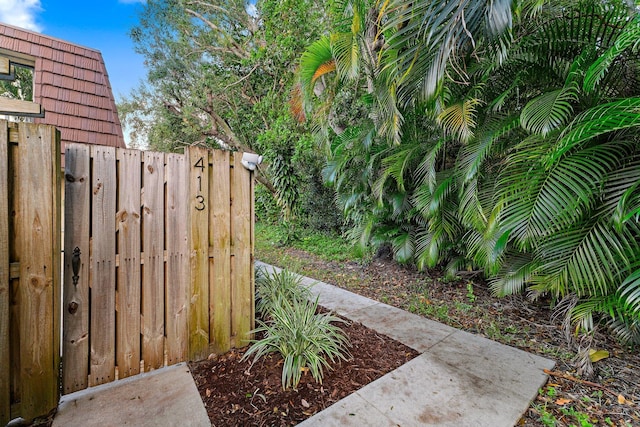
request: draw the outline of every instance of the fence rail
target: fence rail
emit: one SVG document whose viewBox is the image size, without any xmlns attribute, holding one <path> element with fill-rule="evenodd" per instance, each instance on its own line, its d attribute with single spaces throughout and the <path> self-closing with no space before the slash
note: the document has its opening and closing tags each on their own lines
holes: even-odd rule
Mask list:
<svg viewBox="0 0 640 427">
<path fill-rule="evenodd" d="M 63 380 L 63 394 L 137 374 L 141 371 L 205 357 L 211 352 L 222 353 L 234 346 L 244 346 L 254 325 L 253 298 L 253 181 L 250 172 L 241 166 L 240 157 L 229 152 L 190 147 L 182 154 L 169 154 L 68 143 L 65 156 L 65 198 Z"/>
</svg>

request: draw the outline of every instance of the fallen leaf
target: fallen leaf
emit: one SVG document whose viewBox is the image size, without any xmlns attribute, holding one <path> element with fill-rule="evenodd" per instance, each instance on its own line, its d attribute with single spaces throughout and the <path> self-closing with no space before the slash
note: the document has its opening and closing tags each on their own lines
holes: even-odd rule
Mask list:
<svg viewBox="0 0 640 427">
<path fill-rule="evenodd" d="M 567 404 L 571 402 L 571 399 L 561 398 L 560 398 L 555 401 L 556 404 L 562 406 Z"/>
<path fill-rule="evenodd" d="M 589 357 L 591 362 L 594 363 L 598 361 L 609 357 L 609 352 L 606 350 L 598 350 L 590 349 L 589 352 Z"/>
<path fill-rule="evenodd" d="M 619 394 L 618 397 L 618 403 L 620 404 L 624 404 L 626 401 L 625 397 L 623 395 Z"/>
<path fill-rule="evenodd" d="M 301 403 L 303 407 L 308 408 L 310 407 L 310 405 L 305 399 L 301 399 Z"/>
<path fill-rule="evenodd" d="M 206 389 L 206 397 L 210 397 L 211 393 L 212 393 L 210 389 Z"/>
</svg>

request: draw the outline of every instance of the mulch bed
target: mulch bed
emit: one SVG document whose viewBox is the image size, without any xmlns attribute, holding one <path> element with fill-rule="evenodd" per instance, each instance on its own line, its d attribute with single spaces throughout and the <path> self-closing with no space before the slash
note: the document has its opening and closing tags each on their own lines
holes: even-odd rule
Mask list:
<svg viewBox="0 0 640 427">
<path fill-rule="evenodd" d="M 267 355 L 251 366 L 253 358 L 244 361 L 240 361 L 246 349 L 234 350 L 224 355 L 212 356 L 206 361 L 190 362 L 189 366 L 213 426 L 292 426 L 297 424 L 416 357 L 419 353 L 397 341 L 376 332 L 358 323 L 351 322 L 347 324 L 338 324 L 348 336 L 352 346 L 350 350 L 351 358 L 346 362 L 342 361 L 334 365 L 334 369 L 325 372 L 322 384 L 316 383 L 309 373 L 305 373 L 296 389 L 283 390 L 281 380 L 282 358 L 276 355 Z"/>
</svg>

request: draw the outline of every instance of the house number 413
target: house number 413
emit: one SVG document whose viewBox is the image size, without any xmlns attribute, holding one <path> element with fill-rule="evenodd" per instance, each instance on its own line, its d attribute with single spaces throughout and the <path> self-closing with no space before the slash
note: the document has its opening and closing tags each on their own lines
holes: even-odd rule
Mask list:
<svg viewBox="0 0 640 427">
<path fill-rule="evenodd" d="M 203 157 L 200 157 L 194 165 L 194 169 L 200 169 L 200 175 L 197 176 L 198 183 L 198 187 L 197 192 L 200 193 L 202 192 L 202 174 L 205 168 L 204 161 Z M 196 199 L 195 210 L 201 211 L 206 208 L 205 199 L 202 194 L 197 194 Z"/>
</svg>

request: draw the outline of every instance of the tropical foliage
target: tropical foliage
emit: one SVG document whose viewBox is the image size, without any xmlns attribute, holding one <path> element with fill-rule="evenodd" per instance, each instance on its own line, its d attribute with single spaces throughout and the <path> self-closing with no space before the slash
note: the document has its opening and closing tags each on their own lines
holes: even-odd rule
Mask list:
<svg viewBox="0 0 640 427">
<path fill-rule="evenodd" d="M 350 235 L 369 245 L 391 244 L 397 261 L 415 263 L 421 268 L 443 265 L 452 276 L 463 271 L 483 271 L 496 295 L 527 292 L 534 297 L 545 295 L 565 309 L 578 330 L 591 331 L 599 318 L 605 318 L 613 331 L 624 341 L 640 343 L 640 9 L 623 0 L 566 2 L 514 1 L 413 2 L 352 0 L 337 3 L 335 31 L 311 44 L 300 58 L 299 85 L 304 101 L 298 115 L 313 119 L 330 156 L 324 175 L 337 191 L 337 201 L 354 225 Z"/>
</svg>

